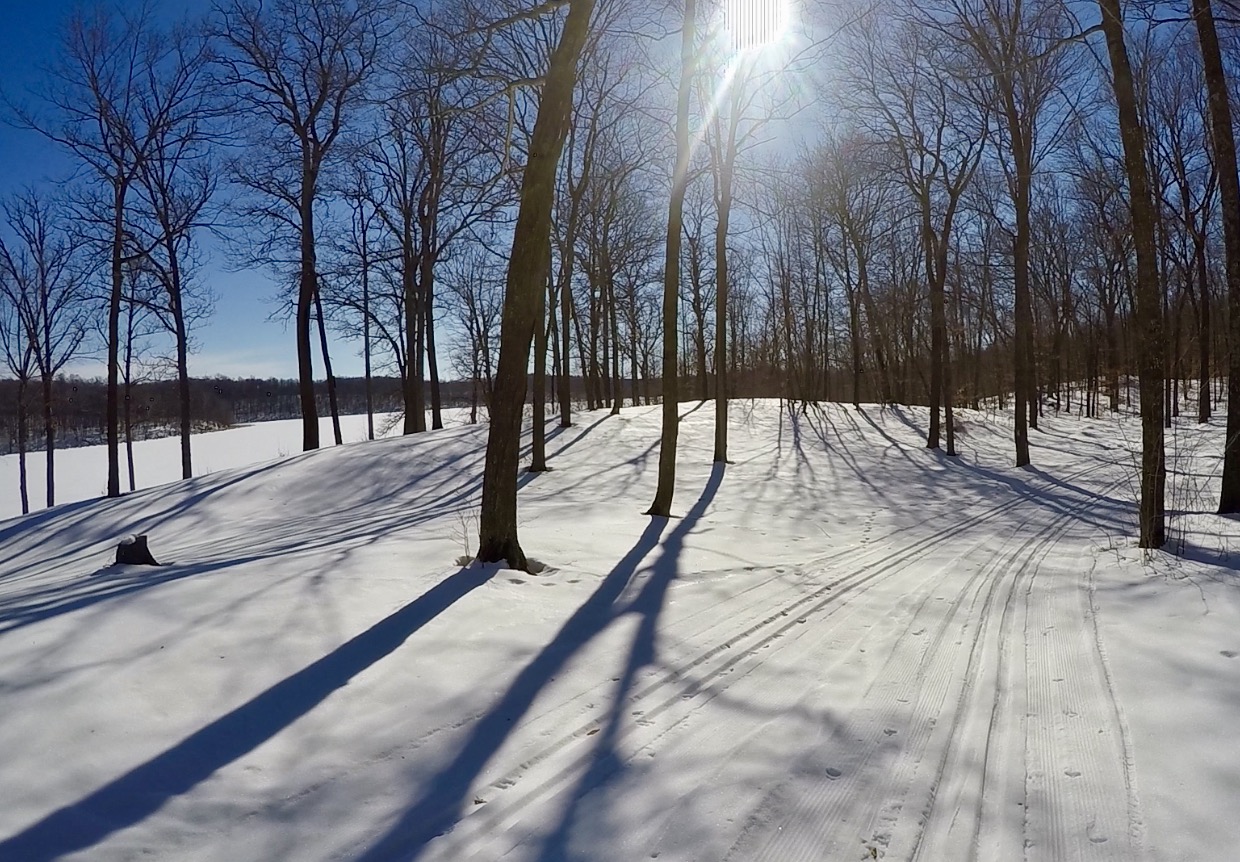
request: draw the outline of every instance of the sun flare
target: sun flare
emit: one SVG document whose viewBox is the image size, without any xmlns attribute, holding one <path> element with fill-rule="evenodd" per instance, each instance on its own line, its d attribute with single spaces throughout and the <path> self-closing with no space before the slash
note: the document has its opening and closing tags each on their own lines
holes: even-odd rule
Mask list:
<svg viewBox="0 0 1240 862">
<path fill-rule="evenodd" d="M 727 0 L 725 10 L 725 27 L 734 50 L 743 52 L 761 49 L 779 40 L 788 30 L 791 17 L 791 0 Z"/>
</svg>

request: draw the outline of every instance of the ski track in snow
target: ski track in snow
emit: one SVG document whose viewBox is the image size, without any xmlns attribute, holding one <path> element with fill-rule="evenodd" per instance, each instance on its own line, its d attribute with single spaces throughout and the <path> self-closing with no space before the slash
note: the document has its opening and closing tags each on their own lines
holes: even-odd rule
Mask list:
<svg viewBox="0 0 1240 862">
<path fill-rule="evenodd" d="M 800 417 L 761 403 L 742 409 L 732 440 L 737 463 L 702 479 L 712 420 L 686 405 L 681 437 L 681 518 L 650 526 L 626 556 L 624 542 L 649 520 L 632 515 L 651 490 L 658 411 L 636 410 L 581 426 L 550 446 L 555 472 L 523 481 L 522 519 L 526 550 L 554 565 L 539 576 L 483 571 L 453 600 L 315 706 L 134 822 L 118 822 L 72 858 L 463 860 L 747 860 L 1153 862 L 1185 836 L 1150 836 L 1139 789 L 1149 784 L 1130 722 L 1132 680 L 1115 669 L 1100 623 L 1098 540 L 1132 530 L 1128 471 L 1099 425 L 1049 420 L 1031 472 L 1005 468 L 1008 431 L 966 411 L 965 457 L 953 461 L 920 449 L 918 410 L 866 413 L 833 406 Z M 41 774 L 16 819 L 0 820 L 0 853 L 35 820 L 98 797 L 106 808 L 109 782 L 224 712 L 269 685 L 409 601 L 408 560 L 423 560 L 412 595 L 450 583 L 441 575 L 476 489 L 479 429 L 456 429 L 446 435 L 349 447 L 186 484 L 197 506 L 182 505 L 177 486 L 51 513 L 52 557 L 15 520 L 0 525 L 16 542 L 0 559 L 0 672 L 13 671 L 0 689 L 0 744 L 39 725 L 29 710 L 72 704 L 43 745 L 56 746 L 117 722 L 79 706 L 94 690 L 75 664 L 51 673 L 46 662 L 78 662 L 70 632 L 78 614 L 128 632 L 160 612 L 194 638 L 170 674 L 199 673 L 236 631 L 252 671 L 205 677 L 180 712 L 137 713 L 122 746 L 86 757 L 58 783 Z M 123 574 L 81 577 L 113 528 L 140 515 L 172 530 L 174 558 L 192 560 L 253 535 L 253 555 L 182 581 L 175 565 L 149 587 Z M 345 474 L 388 465 L 367 484 L 321 494 L 310 469 L 318 456 L 342 459 Z M 121 681 L 153 705 L 175 676 L 147 691 L 153 642 L 115 646 L 148 669 Z M 265 608 L 279 608 L 289 658 L 260 635 Z M 349 741 L 337 751 L 315 748 L 304 767 L 288 757 L 331 730 Z M 322 592 L 338 579 L 349 603 L 324 606 Z M 55 647 L 28 673 L 30 643 Z M 20 786 L 0 775 L 0 796 Z M 290 502 L 303 514 L 289 532 Z"/>
</svg>

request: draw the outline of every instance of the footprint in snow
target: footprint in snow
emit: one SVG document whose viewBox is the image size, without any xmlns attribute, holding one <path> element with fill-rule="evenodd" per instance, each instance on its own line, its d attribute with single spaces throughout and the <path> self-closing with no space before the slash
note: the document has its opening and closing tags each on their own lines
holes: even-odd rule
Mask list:
<svg viewBox="0 0 1240 862">
<path fill-rule="evenodd" d="M 523 580 L 518 578 L 508 578 L 508 583 L 520 585 L 527 582 Z"/>
<path fill-rule="evenodd" d="M 1237 658 L 1235 657 L 1240 656 L 1240 652 L 1225 649 L 1220 651 L 1220 655 L 1230 659 Z"/>
<path fill-rule="evenodd" d="M 842 774 L 842 770 L 832 767 L 830 767 L 825 770 L 826 774 L 829 778 L 833 780 L 839 778 Z"/>
<path fill-rule="evenodd" d="M 1069 769 L 1064 771 L 1065 775 L 1071 778 L 1075 778 L 1080 777 L 1082 773 L 1077 770 Z"/>
</svg>

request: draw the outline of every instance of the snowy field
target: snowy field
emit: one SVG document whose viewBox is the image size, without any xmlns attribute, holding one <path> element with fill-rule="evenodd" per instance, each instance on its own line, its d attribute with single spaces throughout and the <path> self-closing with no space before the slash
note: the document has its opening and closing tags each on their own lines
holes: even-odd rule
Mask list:
<svg viewBox="0 0 1240 862">
<path fill-rule="evenodd" d="M 257 463 L 298 447 L 266 425 L 203 436 L 194 453 L 206 477 L 0 522 L 0 860 L 364 860 L 552 861 L 917 860 L 928 862 L 1231 860 L 1240 849 L 1240 747 L 1232 742 L 1240 712 L 1240 524 L 1210 514 L 1222 427 L 1179 426 L 1174 441 L 1172 541 L 1183 554 L 1142 556 L 1134 546 L 1136 422 L 1047 419 L 1033 436 L 1034 469 L 1011 469 L 1010 428 L 1002 417 L 965 413 L 958 461 L 923 449 L 924 409 L 829 406 L 795 414 L 764 401 L 733 405 L 732 465 L 711 468 L 712 405 L 684 404 L 675 518 L 666 522 L 642 516 L 654 492 L 660 407 L 578 414 L 579 426 L 550 437 L 551 473 L 521 479 L 522 545 L 549 568 L 537 575 L 455 564 L 474 540 L 485 427 L 464 426 Z M 60 475 L 64 500 L 97 495 L 104 468 L 96 448 Z M 109 567 L 116 539 L 148 532 L 159 569 Z M 175 440 L 139 445 L 139 478 L 165 482 L 151 446 L 165 444 L 175 471 Z M 4 459 L 0 499 L 13 511 L 15 468 Z"/>
<path fill-rule="evenodd" d="M 302 422 L 297 419 L 241 425 L 231 429 L 194 435 L 192 439 L 192 456 L 195 475 L 201 476 L 221 470 L 289 456 L 302 451 Z M 56 503 L 78 502 L 106 495 L 107 482 L 106 449 L 103 445 L 55 450 Z M 181 476 L 179 435 L 134 442 L 135 485 L 140 489 L 179 480 Z M 0 456 L 0 520 L 21 515 L 18 456 L 14 455 Z M 27 453 L 28 494 L 32 512 L 44 508 L 46 500 L 45 455 L 42 451 Z M 365 440 L 367 435 L 366 415 L 341 416 L 342 441 L 348 443 Z M 330 418 L 320 420 L 320 438 L 325 447 L 335 442 Z M 122 440 L 121 454 L 121 487 L 128 491 L 128 466 Z M 376 435 L 387 428 L 393 414 L 378 414 L 375 418 Z M 444 420 L 463 422 L 469 411 L 453 409 Z"/>
</svg>

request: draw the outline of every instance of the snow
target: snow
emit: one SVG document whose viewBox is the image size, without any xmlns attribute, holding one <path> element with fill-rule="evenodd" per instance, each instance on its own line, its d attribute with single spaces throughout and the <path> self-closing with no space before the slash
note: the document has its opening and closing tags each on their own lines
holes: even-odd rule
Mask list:
<svg viewBox="0 0 1240 862">
<path fill-rule="evenodd" d="M 1010 424 L 1002 414 L 964 413 L 959 460 L 923 449 L 924 409 L 827 405 L 792 411 L 762 400 L 732 406 L 731 465 L 712 467 L 713 409 L 684 404 L 675 512 L 671 520 L 645 518 L 657 471 L 659 407 L 577 414 L 578 425 L 549 438 L 550 473 L 520 479 L 522 547 L 548 567 L 536 575 L 454 562 L 474 542 L 485 427 L 464 426 L 253 463 L 296 448 L 296 430 L 257 425 L 195 439 L 195 457 L 218 472 L 108 500 L 91 500 L 102 472 L 101 450 L 86 450 L 58 478 L 67 504 L 0 523 L 0 860 L 638 860 L 1192 860 L 1228 858 L 1240 844 L 1240 748 L 1227 744 L 1240 706 L 1240 524 L 1210 512 L 1223 427 L 1178 425 L 1173 448 L 1173 555 L 1135 549 L 1135 421 L 1047 417 L 1033 437 L 1033 469 L 1011 469 Z M 178 474 L 176 442 L 150 441 L 137 449 L 146 481 L 170 481 Z M 118 540 L 144 532 L 161 568 L 109 567 Z M 4 504 L 17 497 L 6 457 Z"/>
<path fill-rule="evenodd" d="M 203 476 L 221 470 L 289 456 L 302 450 L 302 424 L 300 419 L 242 425 L 231 429 L 193 435 L 192 456 L 195 476 Z M 54 450 L 57 504 L 83 501 L 106 495 L 107 481 L 106 447 L 101 445 Z M 179 435 L 134 442 L 135 485 L 140 489 L 179 480 L 181 476 Z M 17 455 L 0 456 L 0 520 L 22 514 L 18 490 L 19 465 Z M 44 452 L 27 453 L 28 494 L 32 511 L 43 507 L 46 500 L 46 462 Z M 347 443 L 367 439 L 366 415 L 341 416 L 342 440 Z M 334 440 L 330 419 L 321 419 L 320 436 L 325 446 Z M 121 484 L 126 490 L 128 477 L 125 450 L 122 443 L 120 456 Z M 377 414 L 375 420 L 376 434 L 388 427 L 393 414 Z"/>
</svg>

